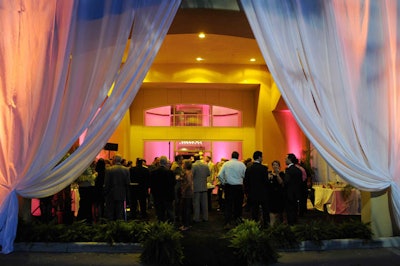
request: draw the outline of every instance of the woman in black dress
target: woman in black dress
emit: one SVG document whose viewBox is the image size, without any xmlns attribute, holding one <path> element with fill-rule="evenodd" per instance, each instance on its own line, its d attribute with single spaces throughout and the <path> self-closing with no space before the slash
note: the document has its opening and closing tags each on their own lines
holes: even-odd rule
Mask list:
<svg viewBox="0 0 400 266">
<path fill-rule="evenodd" d="M 273 216 L 271 220 L 271 224 L 277 221 L 282 222 L 284 221 L 284 217 L 283 217 L 285 202 L 284 184 L 283 180 L 284 176 L 284 172 L 280 170 L 280 162 L 276 160 L 272 162 L 272 171 L 269 171 L 269 177 L 270 193 L 269 197 L 270 209 L 271 216 Z"/>
</svg>

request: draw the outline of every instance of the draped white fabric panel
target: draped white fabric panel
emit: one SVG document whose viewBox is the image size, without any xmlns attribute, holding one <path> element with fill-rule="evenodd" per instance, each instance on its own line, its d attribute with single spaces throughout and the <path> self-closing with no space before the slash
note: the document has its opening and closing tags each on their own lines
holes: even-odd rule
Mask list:
<svg viewBox="0 0 400 266">
<path fill-rule="evenodd" d="M 284 99 L 304 132 L 323 157 L 347 182 L 365 191 L 379 191 L 390 187 L 396 223 L 400 226 L 400 162 L 399 158 L 400 146 L 400 93 L 399 89 L 400 19 L 400 3 L 394 0 L 380 1 L 356 0 L 349 1 L 339 0 L 326 1 L 322 0 L 309 1 L 293 0 L 242 0 L 242 4 L 263 55 Z"/>
<path fill-rule="evenodd" d="M 134 98 L 155 56 L 179 6 L 180 1 L 144 0 L 117 1 L 113 0 L 39 1 L 22 0 L 18 1 L 0 0 L 0 21 L 2 37 L 0 41 L 0 221 L 0 243 L 3 253 L 12 253 L 18 218 L 18 204 L 17 195 L 28 197 L 44 197 L 56 193 L 72 182 L 91 162 L 102 148 L 119 124 Z M 73 144 L 85 130 L 85 140 L 78 149 L 62 163 L 58 164 Z M 128 58 L 124 66 L 120 68 L 122 57 L 131 29 L 132 33 Z M 111 94 L 106 96 L 114 81 L 115 85 Z"/>
</svg>

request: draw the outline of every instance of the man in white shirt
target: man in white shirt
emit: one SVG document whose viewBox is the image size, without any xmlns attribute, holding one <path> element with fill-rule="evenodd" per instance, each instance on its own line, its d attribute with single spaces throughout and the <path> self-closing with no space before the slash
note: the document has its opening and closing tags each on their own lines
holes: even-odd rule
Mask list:
<svg viewBox="0 0 400 266">
<path fill-rule="evenodd" d="M 218 176 L 219 179 L 225 190 L 225 224 L 227 227 L 233 224 L 231 222 L 240 223 L 242 219 L 242 207 L 244 195 L 243 188 L 243 180 L 245 175 L 246 167 L 244 163 L 238 160 L 240 154 L 235 150 L 232 154 L 232 159 L 225 163 L 224 163 Z"/>
</svg>

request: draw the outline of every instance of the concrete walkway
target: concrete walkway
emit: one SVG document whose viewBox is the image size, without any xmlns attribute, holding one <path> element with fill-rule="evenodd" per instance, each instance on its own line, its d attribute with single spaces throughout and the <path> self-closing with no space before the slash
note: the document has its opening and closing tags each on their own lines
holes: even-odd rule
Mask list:
<svg viewBox="0 0 400 266">
<path fill-rule="evenodd" d="M 305 265 L 310 266 L 315 265 L 334 266 L 339 265 L 343 266 L 368 265 L 374 266 L 379 265 L 391 266 L 400 265 L 400 249 L 396 248 L 376 248 L 372 249 L 350 249 L 342 250 L 287 252 L 280 252 L 279 262 L 271 265 Z M 68 266 L 86 266 L 93 265 L 100 266 L 113 265 L 126 266 L 124 265 L 136 266 L 140 265 L 140 253 L 88 253 L 84 252 L 76 253 L 23 252 L 18 251 L 7 255 L 0 255 L 0 264 L 3 266 L 18 266 L 22 265 L 43 266 L 47 265 Z"/>
<path fill-rule="evenodd" d="M 48 243 L 37 242 L 33 243 L 14 243 L 14 252 L 27 253 L 101 253 L 120 254 L 128 253 L 135 254 L 133 253 L 141 254 L 142 249 L 139 243 L 118 243 L 111 245 L 107 243 L 88 242 L 66 243 L 54 243 L 50 242 Z M 295 250 L 278 250 L 281 252 L 289 254 L 293 253 L 298 255 L 302 252 L 319 251 L 317 252 L 328 251 L 343 250 L 360 249 L 358 250 L 367 249 L 371 250 L 376 249 L 383 249 L 387 248 L 400 249 L 400 237 L 388 237 L 384 238 L 380 238 L 368 241 L 357 239 L 340 239 L 326 240 L 322 241 L 322 245 L 320 246 L 314 244 L 310 241 L 305 241 L 301 242 L 299 248 Z"/>
<path fill-rule="evenodd" d="M 137 244 L 129 244 L 121 243 L 113 245 L 92 242 L 94 243 L 16 243 L 14 252 L 8 255 L 0 254 L 0 265 L 4 266 L 9 265 L 17 266 L 22 265 L 53 265 L 62 266 L 69 265 L 73 266 L 88 265 L 117 265 L 121 266 L 128 265 L 140 265 L 140 259 L 141 247 Z M 361 240 L 349 239 L 324 241 L 322 246 L 318 247 L 308 242 L 301 243 L 300 248 L 296 251 L 279 251 L 280 257 L 277 263 L 271 265 L 322 265 L 326 266 L 333 265 L 349 266 L 362 265 L 400 265 L 400 237 L 376 239 L 366 243 Z"/>
<path fill-rule="evenodd" d="M 311 266 L 315 265 L 332 266 L 354 266 L 358 265 L 367 266 L 375 266 L 379 265 L 390 266 L 400 265 L 400 248 L 375 248 L 373 249 L 352 249 L 334 250 L 298 252 L 290 252 L 280 253 L 281 255 L 277 263 L 271 265 L 296 265 Z"/>
</svg>

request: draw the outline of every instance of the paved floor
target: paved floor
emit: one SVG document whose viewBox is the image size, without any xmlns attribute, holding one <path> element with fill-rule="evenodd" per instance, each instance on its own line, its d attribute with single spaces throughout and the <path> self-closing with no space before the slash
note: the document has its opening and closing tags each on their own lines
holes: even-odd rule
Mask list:
<svg viewBox="0 0 400 266">
<path fill-rule="evenodd" d="M 342 266 L 354 266 L 359 265 L 374 266 L 378 265 L 387 266 L 396 266 L 400 265 L 400 250 L 396 248 L 378 248 L 376 249 L 356 249 L 321 251 L 311 251 L 299 252 L 281 253 L 281 257 L 275 265 L 304 265 L 310 266 L 314 265 L 335 266 L 339 265 Z"/>
<path fill-rule="evenodd" d="M 0 265 L 5 266 L 21 266 L 25 265 L 40 266 L 54 265 L 61 266 L 91 266 L 89 265 L 98 266 L 114 265 L 123 266 L 141 265 L 139 262 L 139 258 L 140 254 L 130 254 L 88 253 L 35 253 L 15 252 L 7 255 L 0 255 Z"/>
<path fill-rule="evenodd" d="M 339 250 L 331 251 L 324 251 L 318 252 L 314 251 L 300 252 L 290 252 L 280 253 L 281 256 L 278 263 L 272 265 L 305 265 L 309 266 L 316 265 L 332 266 L 337 265 L 344 266 L 369 265 L 373 266 L 378 265 L 391 266 L 400 265 L 400 250 L 396 248 L 380 248 L 376 249 Z M 7 255 L 0 255 L 0 265 L 5 266 L 13 266 L 26 265 L 41 266 L 50 265 L 65 266 L 69 265 L 74 266 L 87 266 L 94 265 L 102 266 L 111 265 L 126 266 L 124 265 L 136 266 L 140 265 L 139 254 L 116 254 L 94 253 L 35 253 L 15 252 Z"/>
</svg>

